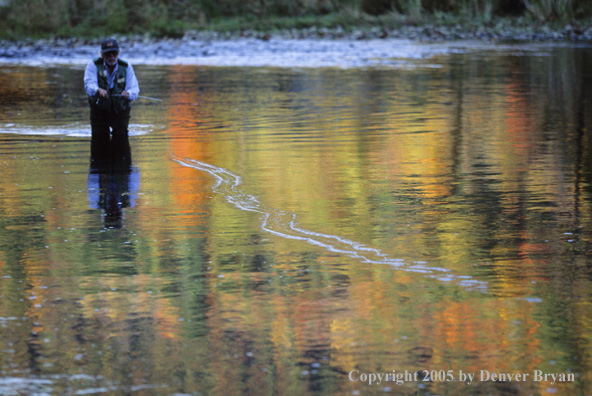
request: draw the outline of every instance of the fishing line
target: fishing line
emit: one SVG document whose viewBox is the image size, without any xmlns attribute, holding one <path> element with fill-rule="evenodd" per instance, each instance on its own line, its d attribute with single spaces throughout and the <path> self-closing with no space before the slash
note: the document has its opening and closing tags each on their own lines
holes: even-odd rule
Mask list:
<svg viewBox="0 0 592 396">
<path fill-rule="evenodd" d="M 370 264 L 387 264 L 404 271 L 420 273 L 447 283 L 455 283 L 466 288 L 482 291 L 486 290 L 486 282 L 476 280 L 469 276 L 455 275 L 448 269 L 444 268 L 427 266 L 425 262 L 406 263 L 403 259 L 393 259 L 378 249 L 372 248 L 351 240 L 334 235 L 310 231 L 296 226 L 296 214 L 268 207 L 262 204 L 257 197 L 241 191 L 240 186 L 242 182 L 241 177 L 223 168 L 193 159 L 178 156 L 171 150 L 169 142 L 170 138 L 166 118 L 166 108 L 162 99 L 145 96 L 138 96 L 138 98 L 160 102 L 163 113 L 163 120 L 167 150 L 172 160 L 185 167 L 191 168 L 208 173 L 216 180 L 212 190 L 216 193 L 225 197 L 227 201 L 239 209 L 245 211 L 255 212 L 262 215 L 261 226 L 262 230 L 286 239 L 302 241 L 322 248 L 331 252 L 344 255 Z"/>
</svg>

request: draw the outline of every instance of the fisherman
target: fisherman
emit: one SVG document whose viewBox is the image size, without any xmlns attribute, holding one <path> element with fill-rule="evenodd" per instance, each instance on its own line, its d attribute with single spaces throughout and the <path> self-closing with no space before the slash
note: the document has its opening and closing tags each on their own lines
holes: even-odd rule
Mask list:
<svg viewBox="0 0 592 396">
<path fill-rule="evenodd" d="M 127 139 L 131 104 L 139 96 L 139 85 L 131 64 L 119 58 L 120 49 L 116 39 L 108 38 L 101 43 L 101 56 L 89 62 L 85 69 L 84 80 L 85 90 L 89 97 L 92 138 L 105 148 L 109 146 L 111 140 Z"/>
</svg>

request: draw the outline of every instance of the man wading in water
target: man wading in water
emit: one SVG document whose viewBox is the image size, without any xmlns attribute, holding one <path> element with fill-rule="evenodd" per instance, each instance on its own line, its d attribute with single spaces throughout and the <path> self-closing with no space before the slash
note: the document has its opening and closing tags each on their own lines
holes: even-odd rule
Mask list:
<svg viewBox="0 0 592 396">
<path fill-rule="evenodd" d="M 92 146 L 103 153 L 109 152 L 113 153 L 113 149 L 117 150 L 122 144 L 129 147 L 128 132 L 131 104 L 139 95 L 139 85 L 131 64 L 118 58 L 119 54 L 119 47 L 117 41 L 113 39 L 105 39 L 101 45 L 101 56 L 89 62 L 85 69 L 84 80 L 85 90 L 89 97 L 92 138 Z M 91 148 L 91 157 L 94 157 L 93 153 Z"/>
</svg>

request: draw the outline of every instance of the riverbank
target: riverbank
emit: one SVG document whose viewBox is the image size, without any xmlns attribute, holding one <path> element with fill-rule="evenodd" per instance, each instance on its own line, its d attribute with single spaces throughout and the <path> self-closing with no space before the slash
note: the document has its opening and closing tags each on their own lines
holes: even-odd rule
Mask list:
<svg viewBox="0 0 592 396">
<path fill-rule="evenodd" d="M 557 45 L 592 44 L 592 27 L 575 26 L 568 24 L 560 26 L 509 23 L 505 20 L 488 26 L 440 25 L 402 26 L 390 29 L 383 26 L 351 29 L 310 27 L 305 29 L 285 29 L 266 32 L 249 29 L 237 31 L 188 31 L 178 38 L 156 38 L 149 35 L 115 35 L 123 49 L 122 56 L 136 64 L 184 64 L 218 66 L 244 66 L 309 67 L 362 67 L 401 64 L 401 60 L 426 59 L 436 55 L 469 48 L 508 45 L 523 47 L 540 47 L 540 43 L 553 43 Z M 82 64 L 97 55 L 101 39 L 63 38 L 56 37 L 42 40 L 0 41 L 0 63 L 33 64 Z"/>
<path fill-rule="evenodd" d="M 536 23 L 519 18 L 501 18 L 486 24 L 465 22 L 461 23 L 447 23 L 403 24 L 392 27 L 385 24 L 343 27 L 339 25 L 335 27 L 313 26 L 302 28 L 257 29 L 243 28 L 239 25 L 231 27 L 226 26 L 217 30 L 188 30 L 173 36 L 157 36 L 149 34 L 114 35 L 123 42 L 158 42 L 165 41 L 172 42 L 186 40 L 234 40 L 244 38 L 253 38 L 268 40 L 273 38 L 282 39 L 342 39 L 351 40 L 384 39 L 389 38 L 428 41 L 475 40 L 502 41 L 592 41 L 592 22 L 588 23 L 581 22 L 560 24 Z M 82 45 L 97 45 L 103 38 L 83 38 L 55 36 L 41 39 L 0 40 L 0 49 L 16 46 L 20 47 L 29 46 L 35 47 L 44 46 L 74 47 Z"/>
</svg>

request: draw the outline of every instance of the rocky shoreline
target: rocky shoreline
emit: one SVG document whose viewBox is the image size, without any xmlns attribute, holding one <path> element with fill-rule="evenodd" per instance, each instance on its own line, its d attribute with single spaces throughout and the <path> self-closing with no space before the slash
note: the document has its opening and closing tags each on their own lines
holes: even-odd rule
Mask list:
<svg viewBox="0 0 592 396">
<path fill-rule="evenodd" d="M 522 27 L 508 26 L 480 27 L 472 30 L 458 26 L 425 25 L 421 26 L 405 26 L 390 30 L 379 27 L 347 31 L 341 28 L 331 29 L 325 28 L 289 29 L 271 33 L 264 33 L 251 30 L 223 33 L 207 31 L 189 31 L 181 38 L 155 38 L 145 35 L 116 36 L 124 50 L 126 56 L 142 63 L 154 63 L 154 57 L 162 59 L 164 54 L 176 60 L 170 62 L 226 66 L 289 66 L 291 61 L 295 61 L 294 65 L 306 67 L 340 66 L 337 60 L 342 54 L 351 55 L 357 52 L 360 58 L 389 59 L 414 57 L 411 47 L 422 48 L 419 52 L 440 51 L 440 47 L 470 41 L 485 45 L 498 44 L 561 43 L 592 45 L 592 27 L 583 28 L 569 25 L 554 29 L 547 26 L 530 26 Z M 37 60 L 41 63 L 76 63 L 97 55 L 101 39 L 57 38 L 16 41 L 0 41 L 0 63 L 25 63 Z M 285 63 L 276 60 L 259 62 L 252 61 L 253 55 L 285 58 Z M 309 64 L 298 63 L 299 58 L 309 54 L 316 55 L 318 62 Z M 371 65 L 367 62 L 353 62 L 343 67 L 355 67 Z M 401 47 L 408 46 L 399 51 L 392 51 L 391 47 Z"/>
<path fill-rule="evenodd" d="M 198 38 L 202 36 L 213 38 L 222 37 L 220 38 L 253 37 L 266 39 L 275 37 L 285 39 L 348 39 L 353 40 L 376 39 L 402 39 L 426 41 L 480 40 L 521 41 L 592 41 L 592 26 L 584 28 L 568 25 L 558 28 L 552 28 L 548 26 L 533 26 L 523 27 L 505 26 L 481 27 L 474 29 L 468 29 L 460 25 L 450 26 L 429 25 L 417 26 L 405 26 L 394 29 L 387 29 L 378 27 L 348 31 L 340 28 L 334 29 L 312 27 L 307 29 L 294 30 L 283 30 L 272 35 L 249 30 L 238 33 L 221 34 L 213 32 L 208 33 L 188 32 L 186 36 Z"/>
<path fill-rule="evenodd" d="M 213 40 L 233 40 L 243 38 L 255 38 L 265 40 L 273 38 L 288 39 L 346 39 L 353 40 L 376 39 L 385 39 L 389 38 L 430 41 L 471 40 L 533 41 L 592 41 L 592 25 L 584 27 L 568 24 L 564 26 L 554 28 L 547 25 L 511 26 L 481 26 L 477 28 L 471 29 L 458 25 L 452 26 L 432 25 L 428 24 L 420 26 L 404 26 L 393 29 L 380 27 L 353 29 L 312 27 L 301 29 L 285 29 L 271 33 L 261 32 L 249 29 L 238 32 L 196 31 L 187 31 L 182 38 L 152 38 L 147 35 L 141 35 L 117 36 L 123 42 L 146 41 Z M 27 46 L 54 45 L 69 47 L 80 45 L 97 45 L 102 39 L 57 38 L 33 40 L 29 39 L 18 41 L 0 40 L 0 48 L 4 49 L 16 45 L 20 47 Z"/>
</svg>

